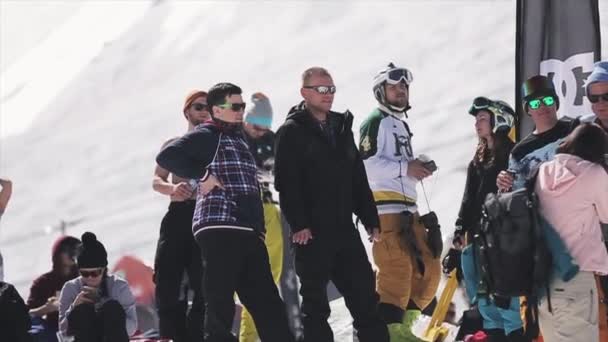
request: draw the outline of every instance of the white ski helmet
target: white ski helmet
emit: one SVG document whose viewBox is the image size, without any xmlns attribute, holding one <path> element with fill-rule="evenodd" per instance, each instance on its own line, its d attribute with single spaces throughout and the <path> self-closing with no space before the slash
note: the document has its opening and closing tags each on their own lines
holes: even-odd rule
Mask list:
<svg viewBox="0 0 608 342">
<path fill-rule="evenodd" d="M 379 103 L 388 108 L 397 112 L 405 112 L 410 108 L 409 104 L 407 107 L 396 107 L 387 103 L 385 92 L 385 83 L 393 84 L 397 84 L 404 81 L 408 89 L 413 80 L 413 75 L 408 69 L 396 66 L 391 62 L 383 69 L 378 72 L 374 78 L 373 83 L 373 92 L 376 99 Z"/>
</svg>

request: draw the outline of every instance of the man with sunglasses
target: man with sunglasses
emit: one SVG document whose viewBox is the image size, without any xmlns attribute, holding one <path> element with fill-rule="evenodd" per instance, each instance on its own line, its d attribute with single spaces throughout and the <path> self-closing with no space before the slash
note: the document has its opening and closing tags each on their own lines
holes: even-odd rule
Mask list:
<svg viewBox="0 0 608 342">
<path fill-rule="evenodd" d="M 379 221 L 364 166 L 354 141 L 352 130 L 353 115 L 349 112 L 339 113 L 331 111 L 336 89 L 332 77 L 326 69 L 314 66 L 303 73 L 300 93 L 304 100 L 290 110 L 286 120 L 277 133 L 275 161 L 275 185 L 280 197 L 280 206 L 293 232 L 292 240 L 295 245 L 295 258 L 296 270 L 301 282 L 304 342 L 333 342 L 333 334 L 327 320 L 330 315 L 326 286 L 331 279 L 344 297 L 347 306 L 354 320 L 353 325 L 361 342 L 388 342 L 388 332 L 377 311 L 378 296 L 375 290 L 373 272 L 359 234 L 353 222 L 352 215 L 357 215 L 373 240 L 379 237 Z"/>
<path fill-rule="evenodd" d="M 601 61 L 596 63 L 592 72 L 587 79 L 586 84 L 586 91 L 587 97 L 591 103 L 592 107 L 593 115 L 587 118 L 584 118 L 583 121 L 588 121 L 586 120 L 593 121 L 602 127 L 608 133 L 608 61 Z"/>
<path fill-rule="evenodd" d="M 587 79 L 586 84 L 586 91 L 587 97 L 591 103 L 593 114 L 582 119 L 582 121 L 591 121 L 596 123 L 608 133 L 608 61 L 601 61 L 596 63 L 592 72 Z M 602 275 L 598 277 L 601 291 L 600 296 L 600 302 L 602 305 L 600 308 L 600 330 L 602 334 L 607 334 L 605 326 L 608 319 L 608 289 L 608 275 Z M 602 224 L 602 230 L 606 247 L 608 250 L 608 222 Z M 606 160 L 608 161 L 608 154 Z"/>
<path fill-rule="evenodd" d="M 268 256 L 264 242 L 265 233 L 263 208 L 255 161 L 244 138 L 242 125 L 245 106 L 239 86 L 229 83 L 218 83 L 209 90 L 207 100 L 212 119 L 166 146 L 157 157 L 157 163 L 166 170 L 186 179 L 199 179 L 199 187 L 195 212 L 192 222 L 192 232 L 201 249 L 205 266 L 203 281 L 206 309 L 204 330 L 206 342 L 237 341 L 231 332 L 235 309 L 233 297 L 235 292 L 253 317 L 261 340 L 271 342 L 289 342 L 294 340 L 289 330 L 285 308 L 272 277 Z"/>
<path fill-rule="evenodd" d="M 57 341 L 56 334 L 58 327 L 59 293 L 66 282 L 75 278 L 78 276 L 78 270 L 76 266 L 76 258 L 77 250 L 81 243 L 79 239 L 71 236 L 61 236 L 54 244 L 52 248 L 52 270 L 35 279 L 30 289 L 30 293 L 27 302 L 30 314 L 34 319 L 34 324 L 41 324 L 43 328 L 36 336 L 45 341 Z"/>
<path fill-rule="evenodd" d="M 530 78 L 522 84 L 522 103 L 524 111 L 531 117 L 535 125 L 535 130 L 516 144 L 512 150 L 509 159 L 508 170 L 504 170 L 499 173 L 496 183 L 499 190 L 504 192 L 518 190 L 525 186 L 526 181 L 540 164 L 553 159 L 558 146 L 579 123 L 579 119 L 572 120 L 566 117 L 558 119 L 559 100 L 552 81 L 544 76 L 538 75 Z M 513 336 L 509 335 L 510 341 L 529 341 L 537 336 L 530 336 L 538 325 L 537 317 L 526 314 L 526 334 L 516 330 L 512 332 Z M 511 315 L 503 315 L 504 325 L 517 326 L 521 317 Z M 512 297 L 503 303 L 503 307 L 519 307 L 519 297 Z M 532 301 L 527 305 L 535 305 Z M 535 298 L 528 298 L 529 302 Z"/>
<path fill-rule="evenodd" d="M 153 180 L 153 189 L 161 194 L 168 196 L 170 200 L 169 208 L 163 219 L 161 224 L 155 259 L 154 276 L 157 307 L 159 318 L 159 333 L 162 338 L 170 338 L 176 342 L 199 341 L 203 340 L 204 302 L 202 288 L 202 280 L 203 268 L 200 249 L 193 238 L 191 229 L 195 205 L 196 193 L 186 179 L 171 173 L 160 166 L 156 164 Z M 188 123 L 187 132 L 192 132 L 197 126 L 210 119 L 210 115 L 207 103 L 207 92 L 199 90 L 194 90 L 187 96 L 183 108 L 183 114 Z M 192 306 L 188 309 L 188 288 L 193 294 Z M 164 143 L 163 148 L 178 138 L 173 138 Z"/>
<path fill-rule="evenodd" d="M 552 81 L 545 76 L 537 75 L 526 80 L 522 86 L 522 93 L 523 109 L 532 119 L 535 125 L 535 130 L 516 144 L 511 152 L 508 170 L 501 171 L 497 178 L 497 185 L 500 191 L 516 190 L 524 187 L 526 179 L 541 163 L 553 159 L 558 146 L 579 122 L 578 118 L 573 120 L 566 117 L 558 119 L 559 100 Z"/>
<path fill-rule="evenodd" d="M 416 203 L 417 197 L 416 184 L 433 173 L 433 169 L 414 156 L 411 142 L 412 134 L 405 120 L 409 106 L 409 87 L 413 79 L 410 70 L 390 64 L 375 75 L 373 83 L 373 92 L 379 107 L 373 111 L 363 123 L 360 130 L 360 148 L 379 215 L 382 241 L 373 244 L 373 256 L 378 269 L 376 280 L 376 288 L 380 296 L 380 313 L 389 331 L 391 342 L 412 341 L 421 341 L 411 333 L 411 327 L 421 313 L 432 301 L 436 293 L 440 277 L 440 263 L 438 257 L 441 251 L 432 252 L 427 242 L 426 227 L 421 222 Z"/>
<path fill-rule="evenodd" d="M 137 327 L 136 303 L 128 283 L 123 279 L 113 274 L 109 274 L 107 269 L 108 261 L 105 247 L 92 232 L 85 232 L 81 238 L 82 242 L 76 260 L 80 276 L 65 283 L 61 291 L 59 302 L 59 330 L 64 337 L 73 336 L 76 342 L 109 341 L 116 342 L 129 342 L 129 336 L 133 335 Z"/>
</svg>

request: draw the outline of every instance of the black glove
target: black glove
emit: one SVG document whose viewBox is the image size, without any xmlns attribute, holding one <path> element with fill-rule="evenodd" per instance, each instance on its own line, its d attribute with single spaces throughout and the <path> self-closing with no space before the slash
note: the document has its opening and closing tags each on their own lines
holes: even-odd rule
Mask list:
<svg viewBox="0 0 608 342">
<path fill-rule="evenodd" d="M 443 248 L 443 242 L 440 227 L 436 213 L 432 211 L 422 216 L 420 216 L 420 220 L 425 227 L 427 231 L 427 243 L 431 251 L 434 258 L 440 258 Z"/>
<path fill-rule="evenodd" d="M 457 271 L 457 278 L 458 282 L 462 281 L 463 275 L 461 265 L 461 257 L 462 253 L 461 250 L 454 248 L 450 248 L 447 254 L 442 261 L 442 269 L 444 274 L 449 275 L 455 268 Z"/>
<path fill-rule="evenodd" d="M 458 248 L 463 248 L 465 244 L 465 237 L 466 233 L 463 227 L 458 225 L 455 227 L 454 234 L 454 238 L 453 236 L 452 243 L 453 247 Z"/>
</svg>

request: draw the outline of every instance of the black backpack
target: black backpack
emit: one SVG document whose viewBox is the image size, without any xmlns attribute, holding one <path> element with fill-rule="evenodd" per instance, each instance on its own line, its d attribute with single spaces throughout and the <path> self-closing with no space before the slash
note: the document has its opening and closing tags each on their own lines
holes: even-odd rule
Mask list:
<svg viewBox="0 0 608 342">
<path fill-rule="evenodd" d="M 534 191 L 538 170 L 528 180 L 524 188 L 511 192 L 495 194 L 488 194 L 484 203 L 481 224 L 481 230 L 475 238 L 480 242 L 479 253 L 482 279 L 486 283 L 488 294 L 498 297 L 534 296 L 538 289 L 547 288 L 549 283 L 552 269 L 552 258 L 543 236 L 538 210 L 538 199 Z"/>
</svg>

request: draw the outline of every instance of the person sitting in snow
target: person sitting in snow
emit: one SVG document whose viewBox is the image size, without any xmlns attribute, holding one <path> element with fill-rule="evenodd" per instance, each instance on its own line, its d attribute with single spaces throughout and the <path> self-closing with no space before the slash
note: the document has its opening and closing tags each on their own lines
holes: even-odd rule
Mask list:
<svg viewBox="0 0 608 342">
<path fill-rule="evenodd" d="M 114 342 L 126 342 L 137 329 L 137 320 L 135 299 L 126 281 L 114 275 L 108 274 L 108 263 L 106 249 L 93 233 L 85 232 L 81 238 L 82 243 L 77 258 L 77 265 L 80 276 L 65 283 L 61 291 L 59 301 L 59 329 L 62 335 L 75 337 L 75 342 L 89 342 L 93 341 Z"/>
<path fill-rule="evenodd" d="M 44 341 L 57 341 L 59 301 L 59 293 L 66 282 L 78 277 L 78 270 L 76 266 L 76 255 L 81 243 L 80 239 L 70 236 L 61 236 L 54 244 L 52 248 L 52 270 L 35 279 L 30 289 L 30 293 L 27 302 L 30 315 L 41 322 L 44 329 L 39 334 Z"/>
</svg>

